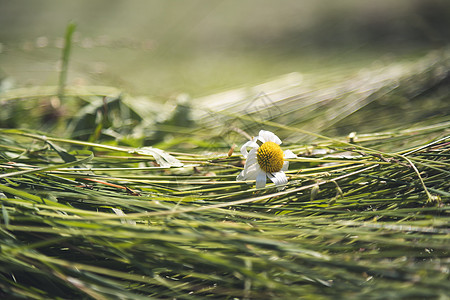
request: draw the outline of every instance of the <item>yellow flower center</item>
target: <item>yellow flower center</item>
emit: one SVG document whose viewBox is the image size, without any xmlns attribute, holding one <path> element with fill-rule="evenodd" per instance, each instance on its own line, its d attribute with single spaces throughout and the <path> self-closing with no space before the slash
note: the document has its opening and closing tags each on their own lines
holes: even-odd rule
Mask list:
<svg viewBox="0 0 450 300">
<path fill-rule="evenodd" d="M 258 163 L 261 169 L 265 171 L 270 173 L 277 172 L 281 170 L 284 162 L 284 154 L 279 145 L 273 142 L 264 142 L 258 149 L 256 154 Z"/>
</svg>

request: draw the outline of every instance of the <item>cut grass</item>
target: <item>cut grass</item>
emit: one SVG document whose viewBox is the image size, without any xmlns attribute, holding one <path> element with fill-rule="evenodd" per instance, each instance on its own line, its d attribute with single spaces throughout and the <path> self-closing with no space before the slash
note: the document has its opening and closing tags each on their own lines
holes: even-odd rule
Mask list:
<svg viewBox="0 0 450 300">
<path fill-rule="evenodd" d="M 394 292 L 391 297 L 439 297 L 449 292 L 446 282 L 448 262 L 448 202 L 449 198 L 448 167 L 449 137 L 441 137 L 439 141 L 418 145 L 397 153 L 372 153 L 358 148 L 357 157 L 331 159 L 319 154 L 309 162 L 306 157 L 291 160 L 290 183 L 284 191 L 276 192 L 272 185 L 261 191 L 233 180 L 239 171 L 240 155 L 225 157 L 221 153 L 195 156 L 195 164 L 182 153 L 174 155 L 186 166 L 168 168 L 136 166 L 154 161 L 152 157 L 129 153 L 129 149 L 67 139 L 47 138 L 18 130 L 2 130 L 3 157 L 2 192 L 2 288 L 4 295 L 35 297 L 89 297 L 99 299 L 115 296 L 127 299 L 143 297 L 165 298 L 240 297 L 244 298 L 313 296 L 321 295 L 325 297 L 373 295 L 387 289 Z M 316 144 L 333 150 L 335 154 L 348 151 L 346 143 L 328 139 Z M 61 151 L 69 146 L 77 160 L 69 163 L 61 162 Z M 434 126 L 431 136 L 444 134 L 443 126 Z M 60 152 L 45 146 L 45 140 L 56 143 Z M 382 138 L 377 146 L 390 142 L 390 138 Z M 91 151 L 77 152 L 77 147 L 88 147 Z M 35 148 L 40 150 L 40 157 L 33 157 Z M 318 190 L 313 199 L 310 193 L 316 186 Z M 409 163 L 395 158 L 407 156 Z M 314 166 L 302 168 L 306 161 Z M 410 163 L 415 163 L 417 171 L 412 168 Z M 418 134 L 425 129 L 417 127 Z"/>
<path fill-rule="evenodd" d="M 184 126 L 169 116 L 166 121 L 153 123 L 161 137 L 150 148 L 140 133 L 146 118 L 134 117 L 139 131 L 120 118 L 120 114 L 91 119 L 87 112 L 84 120 L 96 121 L 97 133 L 78 139 L 18 128 L 0 130 L 0 223 L 0 296 L 7 298 L 152 299 L 268 299 L 327 299 L 346 298 L 397 299 L 445 298 L 450 292 L 448 285 L 449 255 L 450 141 L 448 116 L 431 115 L 414 125 L 407 120 L 399 127 L 347 136 L 327 135 L 327 119 L 315 130 L 307 129 L 308 121 L 294 119 L 295 113 L 282 115 L 281 119 L 256 117 L 224 108 L 212 112 L 215 118 L 206 117 Z M 290 160 L 288 187 L 278 192 L 273 184 L 256 191 L 253 182 L 236 182 L 235 177 L 243 168 L 242 156 L 229 148 L 235 143 L 241 145 L 257 128 L 270 129 L 284 138 L 283 149 L 291 149 L 298 157 Z M 414 80 L 416 73 L 408 75 L 413 68 L 404 72 L 399 89 L 388 91 L 387 96 L 397 97 L 411 83 L 425 100 L 446 89 L 441 72 L 432 81 Z M 326 113 L 343 104 L 338 101 L 320 104 L 320 97 L 313 97 L 317 104 L 311 125 L 320 122 L 320 105 Z M 7 101 L 41 98 L 25 88 L 17 98 L 10 92 Z M 434 69 L 437 57 L 420 60 L 426 70 Z M 370 117 L 370 111 L 363 111 L 368 104 L 353 111 Z M 82 95 L 93 102 L 104 95 Z M 347 118 L 330 120 L 335 125 Z M 439 108 L 448 111 L 448 105 Z"/>
</svg>

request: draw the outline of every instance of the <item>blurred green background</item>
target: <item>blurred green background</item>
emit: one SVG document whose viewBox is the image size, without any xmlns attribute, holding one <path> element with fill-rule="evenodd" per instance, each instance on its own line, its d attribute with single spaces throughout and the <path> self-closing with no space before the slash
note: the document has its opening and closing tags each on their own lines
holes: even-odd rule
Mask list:
<svg viewBox="0 0 450 300">
<path fill-rule="evenodd" d="M 232 0 L 226 1 L 189 0 L 185 1 L 112 1 L 108 0 L 86 1 L 27 0 L 9 1 L 2 0 L 0 4 L 0 73 L 3 87 L 15 87 L 57 84 L 65 28 L 70 21 L 76 22 L 77 26 L 69 67 L 68 85 L 111 85 L 135 95 L 145 95 L 163 101 L 185 91 L 194 98 L 238 87 L 254 85 L 286 73 L 294 72 L 327 78 L 341 76 L 380 61 L 392 61 L 418 57 L 430 50 L 445 46 L 450 41 L 450 0 L 395 0 L 365 1 L 351 0 L 337 1 L 329 0 L 307 1 L 290 0 L 276 1 L 259 0 L 241 1 Z"/>
</svg>

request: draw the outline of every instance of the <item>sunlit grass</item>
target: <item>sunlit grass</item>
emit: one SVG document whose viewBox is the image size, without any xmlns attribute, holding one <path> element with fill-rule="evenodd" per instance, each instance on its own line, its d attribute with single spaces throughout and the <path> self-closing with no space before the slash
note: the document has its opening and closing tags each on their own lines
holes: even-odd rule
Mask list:
<svg viewBox="0 0 450 300">
<path fill-rule="evenodd" d="M 448 52 L 439 52 L 406 64 L 401 63 L 372 69 L 342 80 L 304 81 L 296 85 L 283 85 L 281 80 L 264 86 L 272 89 L 257 91 L 262 85 L 247 89 L 249 95 L 264 91 L 269 102 L 252 110 L 244 110 L 260 98 L 245 97 L 233 99 L 223 95 L 242 95 L 235 91 L 161 106 L 144 98 L 138 98 L 108 87 L 66 87 L 63 107 L 72 108 L 55 117 L 49 131 L 37 130 L 34 125 L 0 129 L 0 190 L 1 212 L 0 296 L 32 298 L 131 299 L 267 299 L 310 299 L 373 298 L 377 299 L 444 298 L 448 293 L 449 246 L 448 205 L 450 197 L 449 152 L 450 147 L 448 105 L 443 100 L 448 88 Z M 244 164 L 239 147 L 260 129 L 272 130 L 283 138 L 282 148 L 292 150 L 298 157 L 290 160 L 287 188 L 279 192 L 272 183 L 258 191 L 253 182 L 235 181 Z M 46 101 L 57 95 L 57 87 L 34 87 L 8 91 L 0 96 L 9 109 L 30 105 L 37 100 Z M 403 119 L 391 119 L 402 107 L 400 97 L 422 110 L 404 109 Z M 36 125 L 42 120 L 38 110 L 27 115 L 15 113 L 10 120 L 25 120 L 34 115 Z M 371 105 L 385 114 L 374 115 Z M 214 98 L 216 106 L 205 107 Z M 421 106 L 424 100 L 432 107 Z"/>
</svg>

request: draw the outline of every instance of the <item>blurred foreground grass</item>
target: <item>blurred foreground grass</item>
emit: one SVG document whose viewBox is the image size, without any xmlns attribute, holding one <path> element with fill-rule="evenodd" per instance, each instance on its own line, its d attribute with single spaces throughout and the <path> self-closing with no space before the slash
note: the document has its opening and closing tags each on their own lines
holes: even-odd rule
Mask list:
<svg viewBox="0 0 450 300">
<path fill-rule="evenodd" d="M 58 87 L 39 86 L 1 91 L 0 98 L 2 104 L 0 138 L 0 190 L 1 212 L 0 296 L 21 298 L 166 299 L 290 299 L 294 298 L 317 299 L 355 298 L 376 299 L 446 299 L 449 294 L 449 151 L 450 147 L 449 126 L 449 51 L 441 50 L 416 59 L 380 65 L 332 79 L 310 78 L 294 73 L 258 85 L 194 99 L 181 94 L 172 102 L 164 103 L 127 94 L 114 87 L 72 86 L 65 87 L 63 101 L 57 97 Z M 249 136 L 256 135 L 259 129 L 271 130 L 281 137 L 283 149 L 291 149 L 298 157 L 290 160 L 289 183 L 285 190 L 277 192 L 273 184 L 262 190 L 254 189 L 253 183 L 236 182 L 235 178 L 244 165 L 238 150 Z"/>
</svg>

